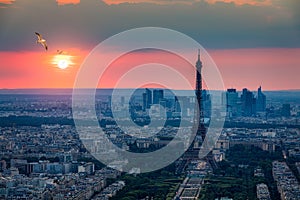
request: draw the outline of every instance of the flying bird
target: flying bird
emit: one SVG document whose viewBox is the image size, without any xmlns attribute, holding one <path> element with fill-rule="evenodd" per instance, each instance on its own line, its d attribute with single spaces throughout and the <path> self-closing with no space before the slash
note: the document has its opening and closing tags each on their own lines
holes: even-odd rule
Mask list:
<svg viewBox="0 0 300 200">
<path fill-rule="evenodd" d="M 38 39 L 36 42 L 42 45 L 46 50 L 47 52 L 48 48 L 45 38 L 44 40 L 42 37 L 42 35 L 36 32 L 34 33 L 37 35 Z"/>
<path fill-rule="evenodd" d="M 57 50 L 57 54 L 62 55 L 66 54 L 68 53 L 62 50 Z"/>
</svg>

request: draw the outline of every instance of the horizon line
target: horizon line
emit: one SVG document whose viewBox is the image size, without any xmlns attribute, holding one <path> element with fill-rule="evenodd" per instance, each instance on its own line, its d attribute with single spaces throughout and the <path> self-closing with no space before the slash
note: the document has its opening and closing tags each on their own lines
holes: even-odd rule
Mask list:
<svg viewBox="0 0 300 200">
<path fill-rule="evenodd" d="M 23 90 L 72 90 L 75 88 L 0 88 L 0 91 L 4 91 Z M 150 87 L 146 87 L 144 88 L 96 88 L 97 91 L 98 90 L 112 90 L 117 89 L 121 90 L 132 89 L 147 89 L 145 88 L 152 89 L 157 89 L 170 90 L 174 90 L 191 91 L 188 89 L 178 89 L 162 88 Z M 272 89 L 262 90 L 266 92 L 279 91 L 300 91 L 300 87 L 299 89 Z M 249 90 L 249 89 L 246 87 L 240 90 L 233 87 L 230 87 L 224 90 L 214 90 L 204 89 L 202 90 L 211 91 L 225 91 L 228 89 L 236 89 L 238 93 L 239 92 L 240 92 L 245 88 Z M 76 89 L 83 90 L 94 90 L 95 88 L 78 88 Z M 257 91 L 255 90 L 250 90 L 251 91 Z"/>
</svg>

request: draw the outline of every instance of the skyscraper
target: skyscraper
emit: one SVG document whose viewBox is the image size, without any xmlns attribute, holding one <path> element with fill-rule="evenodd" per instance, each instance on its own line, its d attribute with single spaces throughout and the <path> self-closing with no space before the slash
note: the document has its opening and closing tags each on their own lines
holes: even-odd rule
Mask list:
<svg viewBox="0 0 300 200">
<path fill-rule="evenodd" d="M 206 118 L 210 118 L 211 114 L 211 94 L 210 96 L 209 91 L 205 90 L 202 90 L 202 99 L 203 113 L 203 117 Z"/>
<path fill-rule="evenodd" d="M 149 109 L 152 104 L 152 91 L 150 89 L 146 88 L 144 93 L 143 94 L 143 108 L 144 110 Z"/>
<path fill-rule="evenodd" d="M 241 98 L 242 106 L 242 112 L 243 116 L 251 116 L 255 114 L 256 114 L 256 99 L 254 97 L 253 93 L 248 90 L 249 89 L 244 88 L 242 92 Z"/>
<path fill-rule="evenodd" d="M 266 110 L 266 96 L 262 93 L 261 86 L 258 89 L 257 97 L 256 106 L 256 111 L 259 112 L 265 112 Z"/>
<path fill-rule="evenodd" d="M 227 112 L 229 116 L 229 117 L 236 116 L 238 112 L 238 94 L 235 89 L 231 88 L 233 89 L 227 89 L 227 92 L 222 94 L 223 95 L 222 100 L 222 104 L 225 105 L 226 103 Z"/>
<path fill-rule="evenodd" d="M 161 89 L 157 89 L 159 90 L 154 90 L 153 93 L 153 104 L 159 104 L 160 100 L 164 98 L 164 91 Z"/>
<path fill-rule="evenodd" d="M 237 94 L 236 89 L 228 89 L 226 94 L 227 102 L 227 106 L 233 107 L 237 107 L 236 106 L 238 99 L 238 92 Z"/>
</svg>

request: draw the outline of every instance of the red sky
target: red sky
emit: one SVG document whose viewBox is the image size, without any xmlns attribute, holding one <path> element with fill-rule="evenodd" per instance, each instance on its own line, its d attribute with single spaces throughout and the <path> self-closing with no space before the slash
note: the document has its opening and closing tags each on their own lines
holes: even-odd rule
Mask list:
<svg viewBox="0 0 300 200">
<path fill-rule="evenodd" d="M 183 4 L 195 2 L 197 1 L 181 0 L 166 1 L 162 0 L 163 1 L 157 0 L 105 0 L 103 1 L 110 5 L 112 4 L 129 3 L 140 3 L 144 2 L 151 3 L 165 4 L 180 3 L 185 3 Z M 205 0 L 209 3 L 213 3 L 212 4 L 219 2 L 231 3 L 231 2 L 236 4 L 237 5 L 245 5 L 243 4 L 256 5 L 258 6 L 263 5 L 270 5 L 272 4 L 271 0 L 259 0 L 261 1 L 253 0 Z M 80 3 L 80 0 L 56 0 L 60 5 L 67 4 L 75 4 Z M 4 1 L 10 1 L 8 0 L 1 0 Z"/>
<path fill-rule="evenodd" d="M 217 65 L 221 73 L 226 88 L 234 88 L 241 89 L 246 87 L 254 91 L 260 84 L 266 90 L 291 89 L 299 89 L 300 81 L 299 77 L 300 71 L 300 61 L 298 57 L 300 54 L 300 49 L 244 49 L 222 50 L 207 50 Z M 72 88 L 79 68 L 84 59 L 88 55 L 88 51 L 80 51 L 75 49 L 67 52 L 73 56 L 74 65 L 65 70 L 58 69 L 55 65 L 51 63 L 55 55 L 44 51 L 30 52 L 0 52 L 1 63 L 6 63 L 0 66 L 0 88 Z M 147 52 L 147 53 L 137 53 L 125 56 L 118 60 L 110 66 L 100 81 L 100 87 L 107 88 L 113 88 L 117 80 L 125 73 L 132 68 L 140 64 L 153 62 L 165 64 L 178 70 L 189 80 L 194 81 L 194 69 L 185 62 L 172 58 L 167 54 L 162 55 L 162 53 Z M 133 80 L 124 87 L 134 87 L 134 80 Z M 195 54 L 195 61 L 197 59 Z M 205 62 L 203 64 L 205 69 Z"/>
<path fill-rule="evenodd" d="M 231 87 L 241 89 L 246 86 L 251 89 L 255 89 L 261 84 L 264 90 L 293 89 L 299 89 L 300 81 L 299 77 L 300 71 L 300 62 L 299 57 L 300 53 L 300 49 L 278 49 L 249 49 L 227 50 L 219 50 L 210 52 L 223 76 L 226 88 Z"/>
<path fill-rule="evenodd" d="M 299 17 L 298 0 L 205 0 L 208 4 L 195 0 L 92 0 L 47 0 L 42 4 L 38 4 L 39 0 L 0 0 L 0 88 L 72 88 L 78 71 L 84 59 L 88 55 L 90 50 L 100 42 L 120 32 L 133 28 L 148 26 L 153 27 L 163 27 L 173 29 L 188 35 L 205 47 L 216 63 L 224 80 L 225 88 L 233 87 L 238 89 L 247 88 L 255 90 L 261 85 L 264 90 L 274 90 L 299 89 L 300 81 L 298 77 L 300 73 L 300 56 Z M 117 80 L 131 68 L 138 64 L 150 62 L 164 63 L 178 70 L 190 81 L 194 81 L 194 69 L 186 63 L 170 56 L 152 52 L 129 55 L 115 62 L 102 78 L 101 87 L 113 88 Z M 68 52 L 74 64 L 64 71 L 60 69 L 52 63 L 56 53 L 56 49 L 61 49 Z M 40 45 L 35 44 L 34 30 L 42 33 L 49 45 L 49 52 L 44 51 Z M 136 80 L 131 80 L 123 87 L 134 87 Z M 136 78 L 142 78 L 145 74 Z"/>
</svg>

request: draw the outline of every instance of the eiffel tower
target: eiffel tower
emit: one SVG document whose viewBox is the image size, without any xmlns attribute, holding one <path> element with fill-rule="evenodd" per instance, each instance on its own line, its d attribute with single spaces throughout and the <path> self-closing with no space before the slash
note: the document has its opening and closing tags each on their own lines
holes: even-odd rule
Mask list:
<svg viewBox="0 0 300 200">
<path fill-rule="evenodd" d="M 194 121 L 192 129 L 193 133 L 196 133 L 193 141 L 188 149 L 179 161 L 178 166 L 176 170 L 176 173 L 182 173 L 186 167 L 191 161 L 195 160 L 199 160 L 199 152 L 204 141 L 206 136 L 207 130 L 204 123 L 203 101 L 202 90 L 202 75 L 201 71 L 203 66 L 200 57 L 200 50 L 198 50 L 198 59 L 196 63 L 196 86 L 195 93 L 196 97 L 194 115 Z M 211 166 L 211 167 L 216 168 L 218 167 L 216 162 L 213 157 L 212 151 L 209 151 L 208 156 L 207 154 L 204 158 L 200 158 L 208 162 Z"/>
<path fill-rule="evenodd" d="M 202 91 L 202 75 L 201 71 L 203 66 L 200 57 L 200 48 L 198 51 L 198 59 L 196 63 L 196 82 L 195 93 L 196 97 L 194 113 L 194 120 L 192 132 L 196 133 L 194 140 L 188 150 L 188 155 L 189 159 L 199 159 L 199 152 L 202 144 L 205 138 L 207 130 L 204 124 L 203 100 Z"/>
<path fill-rule="evenodd" d="M 193 131 L 196 131 L 196 137 L 194 141 L 193 140 L 193 145 L 192 145 L 194 149 L 198 149 L 199 151 L 202 142 L 204 141 L 206 134 L 207 130 L 205 126 L 204 125 L 203 98 L 202 93 L 202 75 L 201 71 L 203 66 L 201 61 L 200 58 L 200 48 L 198 51 L 198 59 L 196 63 L 196 88 L 195 92 L 197 100 L 195 103 L 194 118 L 194 122 Z"/>
<path fill-rule="evenodd" d="M 192 159 L 199 159 L 199 152 L 202 145 L 204 148 L 208 148 L 204 143 L 205 141 L 207 130 L 204 123 L 204 112 L 202 90 L 202 73 L 201 71 L 203 66 L 201 61 L 200 58 L 200 50 L 198 50 L 198 59 L 196 63 L 196 90 L 195 90 L 197 101 L 195 102 L 195 106 L 194 123 L 193 128 L 194 134 L 196 131 L 196 135 L 190 148 Z M 203 158 L 202 159 L 206 160 L 211 166 L 213 169 L 217 168 L 218 166 L 214 158 L 211 150 L 209 150 L 209 153 Z"/>
<path fill-rule="evenodd" d="M 202 93 L 202 76 L 201 72 L 202 68 L 202 63 L 200 57 L 200 50 L 198 50 L 198 59 L 196 63 L 196 82 L 195 93 L 196 97 L 194 113 L 194 121 L 192 129 L 193 133 L 196 133 L 194 138 L 190 146 L 183 156 L 182 158 L 187 162 L 186 164 L 190 161 L 199 159 L 199 152 L 202 144 L 205 138 L 207 130 L 204 124 L 203 100 Z"/>
</svg>

